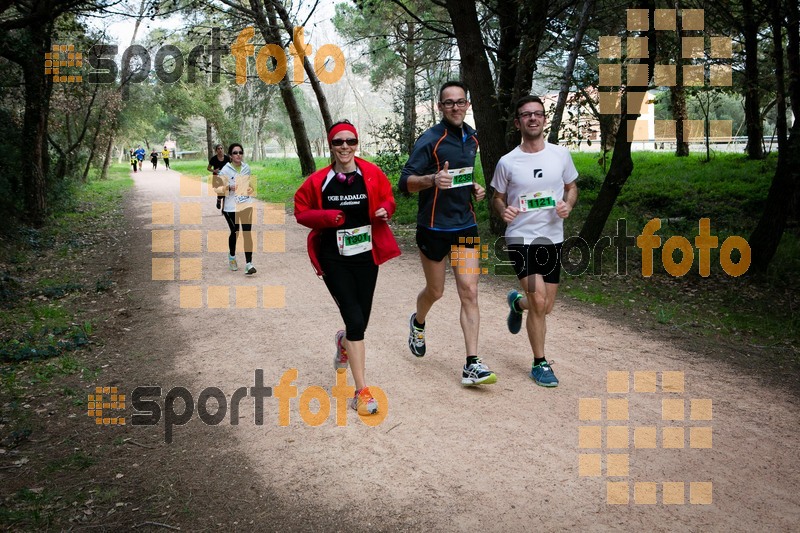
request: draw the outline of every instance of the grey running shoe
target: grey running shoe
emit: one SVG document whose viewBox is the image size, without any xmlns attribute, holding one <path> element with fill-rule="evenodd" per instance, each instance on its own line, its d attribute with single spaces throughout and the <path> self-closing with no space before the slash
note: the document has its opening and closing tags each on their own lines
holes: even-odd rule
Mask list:
<svg viewBox="0 0 800 533">
<path fill-rule="evenodd" d="M 417 313 L 412 313 L 409 319 L 409 331 L 408 344 L 412 354 L 418 357 L 422 357 L 426 354 L 425 329 L 420 329 L 414 326 L 414 321 Z"/>
</svg>

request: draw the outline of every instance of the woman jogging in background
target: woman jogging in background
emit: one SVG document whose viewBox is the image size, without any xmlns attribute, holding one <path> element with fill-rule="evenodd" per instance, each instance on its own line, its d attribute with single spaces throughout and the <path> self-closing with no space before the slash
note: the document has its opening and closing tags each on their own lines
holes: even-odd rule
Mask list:
<svg viewBox="0 0 800 533">
<path fill-rule="evenodd" d="M 218 144 L 214 147 L 215 153 L 209 160 L 207 170 L 213 173 L 212 186 L 215 189 L 223 185 L 221 178 L 219 178 L 219 173 L 226 164 L 231 160 L 229 156 L 224 153 L 224 148 L 222 144 Z M 221 203 L 225 196 L 223 193 L 223 195 L 217 195 L 216 208 L 221 210 Z"/>
<path fill-rule="evenodd" d="M 168 150 L 166 145 L 165 144 L 164 148 L 161 153 L 162 153 L 162 158 L 167 169 L 170 169 L 169 159 L 170 157 L 170 151 Z"/>
<path fill-rule="evenodd" d="M 133 149 L 132 148 L 129 152 L 129 161 L 133 169 L 133 172 L 137 172 L 138 164 L 138 159 L 137 159 Z"/>
<path fill-rule="evenodd" d="M 241 144 L 233 143 L 229 148 L 230 161 L 218 172 L 222 179 L 222 185 L 215 189 L 218 195 L 224 194 L 223 207 L 223 213 L 230 230 L 229 241 L 229 255 L 228 260 L 230 271 L 238 271 L 238 265 L 236 259 L 236 248 L 237 236 L 240 225 L 244 235 L 244 243 L 246 264 L 245 275 L 252 275 L 257 271 L 252 262 L 253 240 L 251 229 L 254 217 L 253 201 L 252 197 L 253 189 L 250 183 L 251 175 L 250 167 L 243 160 L 243 148 Z"/>
<path fill-rule="evenodd" d="M 299 223 L 312 229 L 308 239 L 308 253 L 317 274 L 321 276 L 338 307 L 346 328 L 336 333 L 334 368 L 345 368 L 350 364 L 356 391 L 350 406 L 362 415 L 378 413 L 379 406 L 366 385 L 364 334 L 368 324 L 380 264 L 400 255 L 400 250 L 387 222 L 396 209 L 390 182 L 380 168 L 355 156 L 358 143 L 357 129 L 349 122 L 343 121 L 332 125 L 327 137 L 332 154 L 332 164 L 310 175 L 295 194 L 295 216 Z"/>
<path fill-rule="evenodd" d="M 151 151 L 150 156 L 150 160 L 153 166 L 153 170 L 157 170 L 158 157 L 158 153 L 154 147 Z"/>
</svg>

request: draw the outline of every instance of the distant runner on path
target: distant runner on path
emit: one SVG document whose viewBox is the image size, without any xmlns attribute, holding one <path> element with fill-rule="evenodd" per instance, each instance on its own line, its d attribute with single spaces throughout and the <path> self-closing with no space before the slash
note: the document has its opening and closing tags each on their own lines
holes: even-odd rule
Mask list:
<svg viewBox="0 0 800 533">
<path fill-rule="evenodd" d="M 141 172 L 142 169 L 143 161 L 145 157 L 145 149 L 140 146 L 142 145 L 138 145 L 136 150 L 134 153 L 138 162 L 138 167 Z"/>
<path fill-rule="evenodd" d="M 169 159 L 170 157 L 170 152 L 165 145 L 164 148 L 161 153 L 162 153 L 162 158 L 164 161 L 165 165 L 167 169 L 170 169 Z"/>
<path fill-rule="evenodd" d="M 150 160 L 153 166 L 153 170 L 157 170 L 158 157 L 158 153 L 154 147 L 151 151 L 150 156 Z"/>
<path fill-rule="evenodd" d="M 221 178 L 219 178 L 219 173 L 226 164 L 230 162 L 230 157 L 224 153 L 224 148 L 222 144 L 217 144 L 214 148 L 215 154 L 210 157 L 207 170 L 213 173 L 212 186 L 215 189 L 223 185 Z M 221 203 L 225 196 L 226 195 L 217 195 L 216 208 L 221 210 Z"/>
<path fill-rule="evenodd" d="M 236 250 L 237 237 L 240 225 L 243 232 L 246 264 L 245 274 L 249 276 L 257 272 L 252 261 L 254 246 L 252 231 L 251 232 L 254 216 L 250 167 L 243 160 L 244 151 L 241 144 L 234 143 L 229 146 L 230 161 L 222 169 L 219 174 L 223 177 L 223 184 L 216 189 L 217 194 L 226 193 L 223 206 L 223 214 L 230 230 L 228 242 L 229 246 L 228 264 L 231 271 L 237 271 Z"/>
</svg>

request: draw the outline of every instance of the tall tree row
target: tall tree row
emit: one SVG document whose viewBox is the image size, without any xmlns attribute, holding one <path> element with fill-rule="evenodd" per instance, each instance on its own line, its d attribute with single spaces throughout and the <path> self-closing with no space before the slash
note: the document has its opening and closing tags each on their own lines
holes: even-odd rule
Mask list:
<svg viewBox="0 0 800 533">
<path fill-rule="evenodd" d="M 50 177 L 50 155 L 48 143 L 50 104 L 53 87 L 52 77 L 45 75 L 43 64 L 45 53 L 50 52 L 56 20 L 66 13 L 76 13 L 102 9 L 106 6 L 102 1 L 72 0 L 63 1 L 45 0 L 20 1 L 0 2 L 0 56 L 18 67 L 24 90 L 24 115 L 18 140 L 19 154 L 25 154 L 25 161 L 15 169 L 19 176 L 19 185 L 22 191 L 24 219 L 35 225 L 40 225 L 44 222 L 48 209 L 48 181 Z"/>
<path fill-rule="evenodd" d="M 786 227 L 788 217 L 793 209 L 796 214 L 800 192 L 800 8 L 795 0 L 769 0 L 770 16 L 773 35 L 774 51 L 778 92 L 778 164 L 768 194 L 766 204 L 761 217 L 749 240 L 752 251 L 752 264 L 756 272 L 765 272 L 777 250 Z M 793 124 L 787 135 L 787 125 L 785 119 L 785 97 L 787 93 L 791 102 L 791 108 L 794 119 Z M 784 91 L 785 77 L 784 71 L 788 72 L 788 91 Z M 785 56 L 787 69 L 784 69 L 784 42 L 786 42 Z M 786 40 L 782 37 L 784 29 L 786 34 Z"/>
<path fill-rule="evenodd" d="M 453 75 L 450 50 L 453 46 L 453 36 L 449 27 L 447 13 L 439 6 L 425 2 L 415 1 L 404 2 L 399 5 L 395 3 L 366 0 L 354 4 L 342 3 L 336 5 L 336 15 L 333 20 L 338 32 L 348 40 L 347 46 L 352 46 L 357 49 L 365 48 L 369 61 L 366 67 L 360 64 L 355 65 L 356 72 L 368 74 L 373 89 L 384 88 L 388 92 L 401 118 L 399 128 L 401 153 L 411 153 L 418 131 L 417 106 L 438 89 L 437 84 Z M 400 88 L 396 91 L 390 88 L 398 84 Z"/>
<path fill-rule="evenodd" d="M 476 125 L 480 135 L 481 149 L 481 167 L 489 184 L 497 162 L 519 140 L 513 129 L 513 103 L 519 96 L 530 93 L 540 51 L 544 50 L 548 25 L 578 3 L 573 1 L 537 0 L 522 2 L 498 0 L 481 4 L 466 0 L 447 0 L 445 4 L 450 17 L 459 50 L 464 81 L 470 87 Z M 504 224 L 491 209 L 490 220 L 492 231 L 500 233 Z M 490 186 L 487 196 L 491 197 L 492 191 Z M 493 37 L 497 45 L 490 41 Z"/>
</svg>

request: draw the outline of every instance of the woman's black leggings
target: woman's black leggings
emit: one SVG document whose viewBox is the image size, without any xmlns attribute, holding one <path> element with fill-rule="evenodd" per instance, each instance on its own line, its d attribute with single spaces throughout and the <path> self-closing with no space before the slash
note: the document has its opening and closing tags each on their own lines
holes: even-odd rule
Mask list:
<svg viewBox="0 0 800 533">
<path fill-rule="evenodd" d="M 253 243 L 252 228 L 252 224 L 253 208 L 248 208 L 237 212 L 222 211 L 225 219 L 228 224 L 230 231 L 228 242 L 230 255 L 235 257 L 236 251 L 236 247 L 237 235 L 240 225 L 243 232 L 246 263 L 252 262 Z"/>
<path fill-rule="evenodd" d="M 338 262 L 328 262 L 322 261 L 321 265 L 325 274 L 323 280 L 338 306 L 346 328 L 346 338 L 350 341 L 358 341 L 363 340 L 370 316 L 374 292 L 378 274 L 378 266 L 371 264 L 350 264 Z"/>
</svg>

